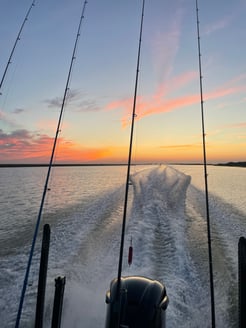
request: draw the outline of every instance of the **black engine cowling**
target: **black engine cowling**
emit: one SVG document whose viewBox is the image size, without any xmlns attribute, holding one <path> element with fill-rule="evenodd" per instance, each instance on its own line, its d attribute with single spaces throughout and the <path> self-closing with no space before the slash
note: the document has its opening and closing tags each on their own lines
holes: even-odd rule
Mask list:
<svg viewBox="0 0 246 328">
<path fill-rule="evenodd" d="M 111 281 L 110 289 L 106 294 L 107 312 L 105 328 L 117 328 L 121 327 L 128 328 L 165 328 L 165 311 L 168 305 L 168 298 L 166 292 L 165 286 L 161 283 L 159 281 L 139 276 L 130 276 L 126 277 L 122 277 L 118 287 L 117 278 Z M 118 289 L 120 286 L 119 293 L 118 294 Z"/>
</svg>

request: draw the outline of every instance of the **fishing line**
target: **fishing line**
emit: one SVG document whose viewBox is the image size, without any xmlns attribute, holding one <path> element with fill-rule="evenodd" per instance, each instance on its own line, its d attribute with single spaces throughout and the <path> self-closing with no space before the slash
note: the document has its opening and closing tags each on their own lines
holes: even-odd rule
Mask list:
<svg viewBox="0 0 246 328">
<path fill-rule="evenodd" d="M 125 194 L 123 214 L 122 225 L 121 238 L 120 251 L 118 267 L 117 287 L 116 294 L 116 300 L 120 303 L 120 294 L 122 267 L 123 256 L 124 242 L 125 232 L 126 218 L 128 198 L 129 185 L 130 171 L 132 155 L 132 147 L 133 139 L 134 125 L 136 113 L 136 106 L 138 86 L 139 72 L 140 60 L 141 46 L 142 38 L 143 22 L 144 14 L 145 0 L 143 0 L 142 5 L 142 9 L 140 29 L 139 40 L 137 60 L 137 65 L 135 83 L 134 98 L 133 103 L 132 116 L 130 136 L 129 149 L 128 158 L 127 173 L 125 187 Z M 118 321 L 120 324 L 120 313 L 118 313 Z"/>
<path fill-rule="evenodd" d="M 62 127 L 64 119 L 66 106 L 69 101 L 69 88 L 68 93 L 68 95 L 65 101 L 64 106 L 64 110 L 61 121 L 60 126 L 59 133 L 59 137 L 57 140 L 57 142 L 53 160 L 53 168 L 57 162 L 58 152 L 59 154 L 59 148 L 61 141 Z M 49 201 L 52 196 L 53 190 L 53 185 L 54 167 L 52 171 L 51 169 L 50 175 L 49 182 L 47 187 L 48 195 L 46 195 L 45 200 L 43 212 L 43 216 L 44 215 L 47 213 L 46 210 L 49 206 Z M 54 191 L 55 193 L 55 190 Z"/>
<path fill-rule="evenodd" d="M 208 186 L 207 172 L 206 145 L 206 135 L 205 131 L 204 112 L 203 88 L 202 81 L 202 74 L 201 55 L 200 38 L 199 21 L 199 17 L 198 0 L 196 0 L 196 10 L 197 32 L 198 48 L 199 66 L 199 70 L 200 92 L 201 118 L 202 124 L 202 132 L 203 154 L 204 179 L 205 187 L 206 212 L 207 224 L 208 249 L 209 263 L 210 283 L 211 305 L 211 314 L 212 328 L 215 328 L 215 308 L 214 293 L 213 270 L 212 247 L 211 242 L 210 219 L 209 207 Z"/>
<path fill-rule="evenodd" d="M 69 69 L 65 88 L 59 117 L 53 145 L 52 151 L 49 164 L 45 183 L 43 192 L 39 211 L 34 233 L 30 252 L 27 266 L 23 284 L 20 300 L 16 321 L 15 327 L 18 328 L 19 326 L 21 315 L 25 294 L 28 282 L 28 280 L 34 249 L 39 229 L 43 208 L 48 187 L 49 180 L 54 157 L 58 138 L 60 132 L 60 128 L 64 110 L 65 103 L 67 98 L 67 93 L 68 93 L 71 76 L 72 68 L 74 63 L 76 51 L 80 34 L 82 22 L 83 21 L 86 5 L 88 1 L 84 1 L 84 3 L 82 7 L 82 11 L 78 27 L 71 60 Z"/>
<path fill-rule="evenodd" d="M 134 172 L 136 173 L 137 158 L 138 154 L 138 143 L 139 129 L 141 132 L 140 125 L 140 121 L 139 116 L 140 116 L 139 112 L 136 112 L 135 116 L 134 137 L 134 150 L 133 161 L 135 165 L 134 166 Z M 138 88 L 140 91 L 141 87 L 141 77 L 140 79 L 141 72 L 139 72 L 139 77 Z M 139 65 L 142 66 L 141 62 L 141 58 L 140 57 L 140 61 Z M 139 97 L 138 102 L 141 103 L 141 99 Z"/>
<path fill-rule="evenodd" d="M 138 120 L 135 124 L 135 134 L 134 147 L 134 151 L 133 160 L 135 165 L 134 166 L 134 172 L 136 172 L 137 159 L 138 147 L 138 123 L 139 125 L 138 121 L 139 122 Z"/>
<path fill-rule="evenodd" d="M 4 95 L 0 91 L 0 95 L 2 95 L 1 110 L 5 111 L 6 105 L 8 104 L 8 100 L 11 99 L 11 98 L 13 91 L 14 82 L 13 82 L 16 76 L 16 74 L 18 70 L 21 65 L 21 63 L 18 59 L 15 64 L 13 70 L 12 68 L 12 73 L 9 75 L 8 80 L 7 87 L 5 87 Z"/>
<path fill-rule="evenodd" d="M 30 13 L 32 9 L 35 5 L 35 1 L 37 0 L 34 0 L 31 4 L 29 8 L 22 24 L 19 31 L 10 54 L 9 58 L 4 71 L 0 84 L 0 96 L 1 94 L 1 90 L 7 73 L 9 66 L 11 63 L 12 57 L 15 51 L 18 41 L 20 40 L 21 34 L 26 22 L 28 19 Z"/>
</svg>

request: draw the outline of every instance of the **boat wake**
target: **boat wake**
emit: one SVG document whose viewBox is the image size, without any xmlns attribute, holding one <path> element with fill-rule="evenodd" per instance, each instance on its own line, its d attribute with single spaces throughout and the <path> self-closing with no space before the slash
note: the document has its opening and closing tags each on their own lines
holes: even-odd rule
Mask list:
<svg viewBox="0 0 246 328">
<path fill-rule="evenodd" d="M 195 269 L 188 250 L 187 243 L 187 235 L 188 223 L 186 209 L 186 203 L 187 199 L 186 194 L 191 178 L 172 168 L 160 166 L 159 168 L 153 169 L 148 172 L 144 171 L 133 177 L 134 193 L 134 199 L 131 220 L 128 226 L 128 230 L 129 234 L 133 234 L 136 245 L 134 247 L 136 250 L 135 261 L 132 267 L 133 271 L 162 281 L 166 286 L 170 301 L 167 311 L 167 325 L 171 327 L 185 326 L 186 327 L 198 327 L 200 322 L 208 316 L 208 312 L 203 310 L 209 307 L 205 304 L 207 296 L 206 293 L 201 286 L 200 279 Z M 197 293 L 193 292 L 195 287 Z M 198 297 L 193 297 L 195 293 Z M 195 280 L 196 286 L 193 285 Z"/>
<path fill-rule="evenodd" d="M 123 269 L 123 275 L 141 275 L 162 281 L 166 286 L 170 302 L 167 311 L 167 327 L 201 327 L 210 327 L 210 293 L 208 259 L 207 242 L 207 231 L 205 211 L 204 192 L 195 188 L 191 183 L 191 178 L 171 167 L 160 166 L 156 168 L 146 169 L 131 175 L 130 198 L 128 209 Z M 81 293 L 76 293 L 77 297 L 84 293 L 84 299 L 77 304 L 87 304 L 83 310 L 79 307 L 73 325 L 77 328 L 77 323 L 87 318 L 87 327 L 101 327 L 105 316 L 105 309 L 101 301 L 105 296 L 105 292 L 109 287 L 109 283 L 117 274 L 120 232 L 123 194 L 123 188 L 114 194 L 114 207 L 105 215 L 100 214 L 100 220 L 96 219 L 94 228 L 81 245 L 78 255 L 81 260 L 72 276 L 77 277 Z M 213 230 L 215 280 L 216 316 L 218 327 L 237 327 L 237 312 L 236 263 L 235 258 L 238 236 L 234 236 L 236 241 L 233 254 L 231 250 L 232 241 L 225 237 L 229 232 L 230 226 L 221 229 L 220 225 L 225 213 L 233 213 L 234 217 L 237 211 L 217 197 L 212 197 L 211 208 L 212 219 L 214 219 Z M 127 255 L 131 238 L 133 242 L 133 264 L 129 267 L 127 261 Z M 67 328 L 70 324 L 72 307 L 68 306 L 64 313 Z M 77 255 L 73 260 L 77 262 Z M 107 199 L 110 203 L 111 196 Z M 94 295 L 98 295 L 95 301 Z"/>
<path fill-rule="evenodd" d="M 210 294 L 207 247 L 207 232 L 204 203 L 204 193 L 193 185 L 190 177 L 172 167 L 160 166 L 141 170 L 131 175 L 126 230 L 125 246 L 122 275 L 140 275 L 159 280 L 165 284 L 170 301 L 167 310 L 167 327 L 210 327 Z M 54 278 L 58 275 L 65 275 L 67 279 L 64 298 L 62 326 L 66 328 L 71 327 L 91 327 L 96 328 L 104 325 L 106 311 L 105 294 L 109 287 L 110 281 L 117 276 L 118 260 L 125 186 L 121 185 L 99 195 L 93 195 L 56 213 L 45 213 L 44 221 L 51 223 L 51 240 L 46 297 L 45 326 L 49 326 L 51 321 L 54 291 Z M 210 195 L 215 286 L 216 323 L 218 327 L 238 327 L 237 314 L 237 241 L 246 225 L 242 221 L 242 213 L 214 195 Z M 19 254 L 11 255 L 2 271 L 6 287 L 3 291 L 5 306 L 1 301 L 1 312 L 6 320 L 6 327 L 12 327 L 15 317 L 18 295 L 13 298 L 14 290 L 20 290 L 22 281 L 22 273 L 25 266 L 25 257 L 22 250 Z M 40 239 L 39 238 L 26 297 L 22 319 L 22 327 L 32 327 L 34 319 L 36 286 L 38 278 Z M 133 246 L 133 262 L 129 268 L 127 261 L 128 250 L 131 238 Z M 9 272 L 6 267 L 15 267 L 18 272 Z"/>
</svg>

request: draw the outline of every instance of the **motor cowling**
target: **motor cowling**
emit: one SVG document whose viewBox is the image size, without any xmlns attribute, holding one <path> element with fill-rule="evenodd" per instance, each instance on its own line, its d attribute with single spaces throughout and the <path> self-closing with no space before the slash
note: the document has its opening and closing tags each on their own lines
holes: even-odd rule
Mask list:
<svg viewBox="0 0 246 328">
<path fill-rule="evenodd" d="M 120 292 L 117 296 L 118 280 L 116 279 L 111 281 L 110 289 L 106 294 L 107 311 L 105 328 L 117 328 L 121 327 L 128 328 L 165 328 L 166 316 L 166 309 L 168 305 L 168 295 L 167 297 L 165 286 L 157 280 L 153 280 L 145 277 L 137 276 L 130 276 L 126 277 L 122 277 L 120 283 Z"/>
</svg>

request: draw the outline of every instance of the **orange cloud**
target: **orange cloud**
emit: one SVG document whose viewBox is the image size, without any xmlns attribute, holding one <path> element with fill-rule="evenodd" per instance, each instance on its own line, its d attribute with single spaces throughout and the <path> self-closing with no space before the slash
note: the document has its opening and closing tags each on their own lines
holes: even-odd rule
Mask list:
<svg viewBox="0 0 246 328">
<path fill-rule="evenodd" d="M 170 145 L 162 146 L 159 148 L 169 149 L 173 149 L 178 150 L 176 149 L 184 150 L 197 148 L 201 149 L 202 145 L 201 143 L 197 144 L 186 144 Z"/>
<path fill-rule="evenodd" d="M 41 135 L 30 132 L 26 130 L 17 130 L 10 133 L 5 133 L 0 129 L 0 162 L 5 163 L 19 162 L 20 163 L 48 163 L 50 159 L 54 139 L 46 135 Z M 87 162 L 101 159 L 111 154 L 111 150 L 107 148 L 92 148 L 90 149 L 79 145 L 73 142 L 60 138 L 57 145 L 57 149 L 55 158 L 56 162 Z"/>
<path fill-rule="evenodd" d="M 226 127 L 233 128 L 246 128 L 246 122 L 241 122 L 243 123 L 231 124 L 226 126 Z"/>
</svg>

